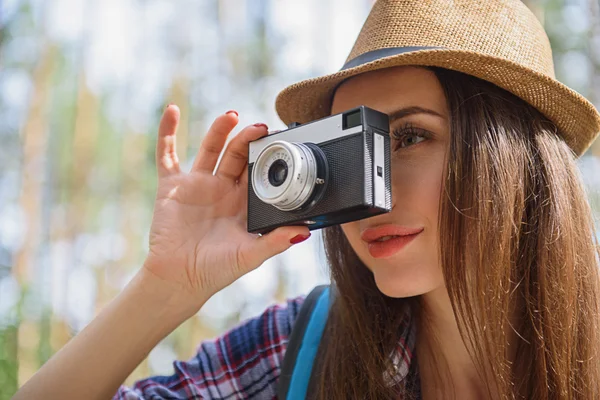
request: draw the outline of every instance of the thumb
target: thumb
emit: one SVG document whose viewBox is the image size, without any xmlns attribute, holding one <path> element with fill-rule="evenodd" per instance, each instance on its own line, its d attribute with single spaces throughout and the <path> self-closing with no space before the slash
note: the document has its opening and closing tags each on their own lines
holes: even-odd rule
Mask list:
<svg viewBox="0 0 600 400">
<path fill-rule="evenodd" d="M 303 226 L 284 226 L 276 229 L 262 236 L 256 238 L 256 240 L 253 244 L 248 257 L 250 264 L 255 268 L 261 264 L 266 260 L 270 258 L 307 239 L 311 236 L 308 228 Z"/>
</svg>

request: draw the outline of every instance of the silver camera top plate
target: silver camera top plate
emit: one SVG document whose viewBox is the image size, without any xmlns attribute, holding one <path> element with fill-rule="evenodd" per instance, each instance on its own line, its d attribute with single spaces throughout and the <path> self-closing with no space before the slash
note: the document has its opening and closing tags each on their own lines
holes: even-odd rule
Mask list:
<svg viewBox="0 0 600 400">
<path fill-rule="evenodd" d="M 341 113 L 324 119 L 312 122 L 272 134 L 249 143 L 249 154 L 248 163 L 251 164 L 255 162 L 262 149 L 269 144 L 277 140 L 283 140 L 289 142 L 312 143 L 317 144 L 342 137 L 350 134 L 359 133 L 363 131 L 363 125 L 358 126 L 344 130 L 342 127 L 343 113 Z"/>
</svg>

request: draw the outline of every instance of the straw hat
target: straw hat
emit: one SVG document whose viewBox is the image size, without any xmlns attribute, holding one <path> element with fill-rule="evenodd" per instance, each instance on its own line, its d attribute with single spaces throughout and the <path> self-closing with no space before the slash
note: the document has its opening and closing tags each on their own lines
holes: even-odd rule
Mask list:
<svg viewBox="0 0 600 400">
<path fill-rule="evenodd" d="M 305 80 L 285 88 L 277 97 L 276 109 L 283 122 L 287 124 L 294 122 L 305 123 L 330 115 L 331 101 L 336 87 L 344 80 L 364 72 L 395 66 L 409 65 L 436 66 L 458 71 L 489 81 L 525 100 L 553 121 L 564 134 L 564 139 L 579 157 L 588 148 L 600 130 L 600 115 L 593 105 L 582 96 L 556 80 L 549 40 L 539 21 L 520 0 L 379 0 L 374 5 L 341 71 L 326 76 Z"/>
</svg>

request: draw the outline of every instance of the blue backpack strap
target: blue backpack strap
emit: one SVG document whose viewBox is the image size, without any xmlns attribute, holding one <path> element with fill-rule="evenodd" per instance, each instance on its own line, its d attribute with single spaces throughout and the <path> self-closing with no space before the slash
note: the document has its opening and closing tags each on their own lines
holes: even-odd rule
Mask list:
<svg viewBox="0 0 600 400">
<path fill-rule="evenodd" d="M 314 288 L 304 301 L 293 327 L 289 342 L 285 353 L 278 385 L 278 398 L 282 400 L 305 400 L 312 372 L 313 365 L 327 320 L 330 302 L 330 289 L 327 284 Z"/>
</svg>

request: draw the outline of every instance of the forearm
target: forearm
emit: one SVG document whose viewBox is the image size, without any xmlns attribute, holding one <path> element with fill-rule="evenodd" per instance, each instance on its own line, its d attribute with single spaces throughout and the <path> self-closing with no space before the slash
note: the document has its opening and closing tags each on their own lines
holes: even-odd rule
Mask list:
<svg viewBox="0 0 600 400">
<path fill-rule="evenodd" d="M 89 325 L 54 356 L 19 390 L 14 399 L 111 399 L 125 379 L 146 356 L 153 347 L 193 313 L 198 306 L 182 306 L 185 300 L 182 293 L 167 287 L 155 277 L 145 272 L 139 272 L 132 281 Z M 204 299 L 195 299 L 195 305 L 203 304 L 209 296 Z"/>
</svg>

